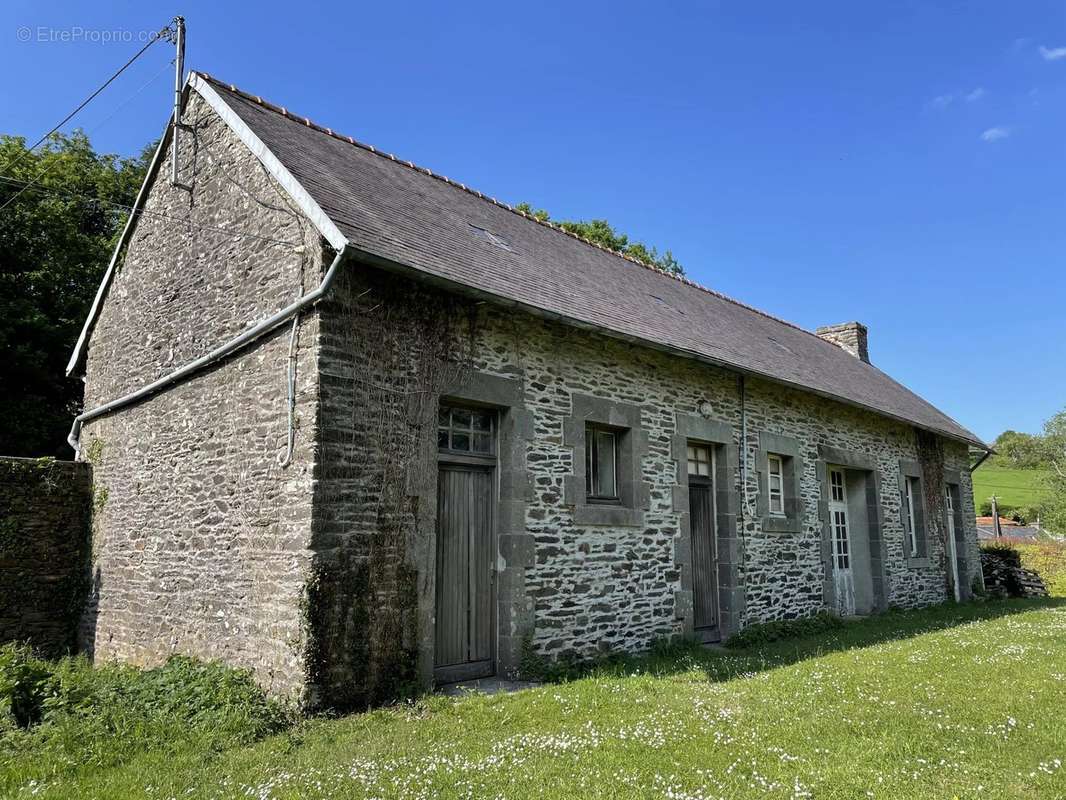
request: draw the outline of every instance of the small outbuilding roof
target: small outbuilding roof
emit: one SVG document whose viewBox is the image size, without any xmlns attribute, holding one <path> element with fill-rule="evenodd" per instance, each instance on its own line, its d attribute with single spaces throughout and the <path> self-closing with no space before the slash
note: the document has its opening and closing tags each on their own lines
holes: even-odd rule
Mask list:
<svg viewBox="0 0 1066 800">
<path fill-rule="evenodd" d="M 265 147 L 259 158 L 278 162 L 312 201 L 306 205 L 325 218 L 318 225 L 336 247 L 337 240 L 371 261 L 398 268 L 430 281 L 548 317 L 825 396 L 987 449 L 977 436 L 877 368 L 808 331 L 698 285 L 600 247 L 522 213 L 471 188 L 335 132 L 202 73 L 193 73 L 189 83 L 217 106 L 220 99 L 231 126 L 246 126 L 245 138 Z"/>
</svg>

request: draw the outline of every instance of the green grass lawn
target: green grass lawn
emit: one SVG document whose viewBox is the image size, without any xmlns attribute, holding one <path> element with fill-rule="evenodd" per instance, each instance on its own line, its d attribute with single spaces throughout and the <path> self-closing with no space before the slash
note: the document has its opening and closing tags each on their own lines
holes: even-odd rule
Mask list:
<svg viewBox="0 0 1066 800">
<path fill-rule="evenodd" d="M 1042 498 L 1046 492 L 1042 482 L 1047 473 L 1043 470 L 1023 470 L 986 463 L 977 469 L 973 475 L 974 498 L 976 509 L 979 513 L 981 504 L 995 494 L 1001 503 L 1015 508 L 1032 506 Z"/>
<path fill-rule="evenodd" d="M 0 769 L 0 789 L 13 795 L 55 798 L 373 798 L 864 798 L 1064 798 L 1066 790 L 1066 602 L 1051 600 L 994 602 L 884 615 L 805 640 L 788 640 L 746 650 L 712 651 L 690 648 L 601 668 L 584 678 L 509 695 L 429 698 L 406 706 L 336 719 L 314 719 L 251 745 L 226 749 L 200 745 L 198 737 L 140 754 L 109 768 L 78 768 L 77 763 L 53 764 L 30 753 Z"/>
</svg>

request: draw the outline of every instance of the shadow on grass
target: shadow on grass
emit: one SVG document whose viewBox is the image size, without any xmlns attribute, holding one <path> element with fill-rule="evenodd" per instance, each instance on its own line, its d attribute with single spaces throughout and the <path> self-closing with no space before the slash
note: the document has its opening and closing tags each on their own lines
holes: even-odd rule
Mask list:
<svg viewBox="0 0 1066 800">
<path fill-rule="evenodd" d="M 640 673 L 664 676 L 702 670 L 711 682 L 721 682 L 836 652 L 863 648 L 891 641 L 897 641 L 974 622 L 986 621 L 1039 609 L 1066 607 L 1066 599 L 1058 598 L 1000 600 L 962 604 L 945 604 L 914 611 L 891 611 L 858 620 L 841 621 L 839 626 L 823 633 L 797 638 L 785 638 L 764 644 L 741 648 L 705 647 L 693 642 L 672 643 L 638 656 L 612 656 L 601 662 L 559 666 L 544 676 L 545 682 L 564 682 L 592 676 L 619 676 Z"/>
</svg>

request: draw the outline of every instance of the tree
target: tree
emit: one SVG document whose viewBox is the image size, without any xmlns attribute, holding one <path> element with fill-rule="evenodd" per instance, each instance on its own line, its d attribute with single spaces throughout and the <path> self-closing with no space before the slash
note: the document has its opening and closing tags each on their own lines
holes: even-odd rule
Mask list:
<svg viewBox="0 0 1066 800">
<path fill-rule="evenodd" d="M 64 377 L 65 367 L 114 246 L 141 183 L 154 145 L 132 159 L 94 152 L 87 136 L 79 130 L 70 135 L 54 134 L 43 147 L 28 152 L 24 137 L 0 135 L 0 207 L 11 201 L 0 213 L 0 353 L 4 359 L 0 377 L 0 455 L 71 457 L 66 435 L 83 399 L 81 381 Z"/>
<path fill-rule="evenodd" d="M 610 249 L 630 256 L 642 262 L 674 274 L 683 275 L 685 271 L 669 250 L 660 255 L 655 247 L 648 248 L 645 244 L 638 242 L 631 242 L 626 234 L 617 231 L 604 219 L 594 219 L 589 221 L 555 221 L 555 224 L 567 231 Z M 542 209 L 534 210 L 530 203 L 519 203 L 516 209 L 545 222 L 551 221 L 549 213 Z"/>
<path fill-rule="evenodd" d="M 1043 431 L 1043 447 L 1050 469 L 1048 480 L 1049 495 L 1045 523 L 1046 528 L 1058 534 L 1066 534 L 1066 407 L 1045 423 Z"/>
<path fill-rule="evenodd" d="M 1046 464 L 1045 444 L 1042 436 L 1006 430 L 994 441 L 994 448 L 1002 459 L 1008 462 L 1010 466 L 1023 469 L 1033 469 L 1044 468 Z"/>
</svg>

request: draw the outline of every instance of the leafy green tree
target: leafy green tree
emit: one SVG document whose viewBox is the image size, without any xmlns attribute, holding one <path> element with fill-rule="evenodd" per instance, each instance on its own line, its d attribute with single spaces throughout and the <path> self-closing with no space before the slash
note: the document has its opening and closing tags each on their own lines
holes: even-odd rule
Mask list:
<svg viewBox="0 0 1066 800">
<path fill-rule="evenodd" d="M 0 353 L 4 359 L 0 377 L 0 455 L 71 457 L 65 436 L 82 402 L 81 381 L 64 377 L 66 363 L 127 215 L 126 207 L 133 204 L 154 145 L 132 158 L 95 153 L 86 134 L 77 131 L 70 135 L 56 134 L 37 150 L 28 151 L 24 137 L 0 135 L 0 242 Z"/>
<path fill-rule="evenodd" d="M 589 221 L 577 221 L 555 220 L 555 224 L 567 231 L 610 249 L 630 256 L 645 263 L 671 273 L 683 275 L 685 271 L 668 249 L 661 255 L 655 247 L 650 248 L 641 242 L 631 242 L 626 234 L 617 231 L 604 219 L 594 219 Z M 535 209 L 528 203 L 520 203 L 515 208 L 542 221 L 552 221 L 548 212 L 542 209 Z"/>
<path fill-rule="evenodd" d="M 1017 432 L 1012 430 L 1006 430 L 995 440 L 994 445 L 1001 461 L 1006 461 L 1010 467 L 1025 469 L 1032 469 L 1045 468 L 1047 464 L 1047 455 L 1045 451 L 1044 436 Z"/>
<path fill-rule="evenodd" d="M 1050 470 L 1048 480 L 1049 497 L 1047 503 L 1045 526 L 1050 530 L 1058 534 L 1066 534 L 1066 407 L 1045 423 L 1043 431 L 1044 449 Z"/>
</svg>

